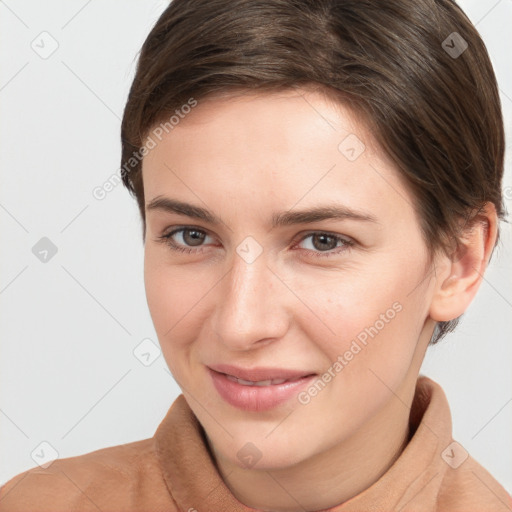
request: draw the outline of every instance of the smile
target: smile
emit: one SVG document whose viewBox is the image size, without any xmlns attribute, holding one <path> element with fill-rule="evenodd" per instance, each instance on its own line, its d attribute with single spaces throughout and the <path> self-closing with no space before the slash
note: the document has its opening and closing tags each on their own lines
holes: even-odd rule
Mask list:
<svg viewBox="0 0 512 512">
<path fill-rule="evenodd" d="M 220 365 L 207 368 L 212 380 L 213 386 L 221 398 L 230 405 L 245 411 L 259 412 L 269 410 L 282 405 L 294 397 L 305 387 L 311 383 L 317 374 L 294 370 L 265 368 L 258 368 L 249 370 L 225 365 Z"/>
<path fill-rule="evenodd" d="M 241 379 L 228 374 L 226 374 L 227 379 L 245 386 L 268 386 L 282 384 L 285 382 L 294 382 L 302 377 L 298 377 L 293 379 L 277 379 L 257 381 L 253 381 Z"/>
</svg>

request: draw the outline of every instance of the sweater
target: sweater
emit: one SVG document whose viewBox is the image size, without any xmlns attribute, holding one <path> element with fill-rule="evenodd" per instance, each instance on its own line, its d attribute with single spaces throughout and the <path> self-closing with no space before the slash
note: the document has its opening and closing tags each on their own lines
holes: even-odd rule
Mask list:
<svg viewBox="0 0 512 512">
<path fill-rule="evenodd" d="M 0 512 L 72 511 L 90 512 L 212 512 L 227 511 L 248 512 L 256 510 L 240 503 L 224 483 L 207 444 L 204 431 L 181 393 L 176 399 L 151 438 L 101 449 L 81 455 L 56 460 L 44 469 L 38 466 L 15 476 L 0 488 Z M 440 385 L 425 376 L 419 375 L 410 412 L 410 440 L 400 455 L 385 473 L 368 488 L 345 502 L 325 510 L 332 512 L 375 512 L 379 511 L 422 512 L 504 512 L 512 510 L 512 498 L 501 485 L 452 438 L 451 415 L 446 397 Z"/>
</svg>

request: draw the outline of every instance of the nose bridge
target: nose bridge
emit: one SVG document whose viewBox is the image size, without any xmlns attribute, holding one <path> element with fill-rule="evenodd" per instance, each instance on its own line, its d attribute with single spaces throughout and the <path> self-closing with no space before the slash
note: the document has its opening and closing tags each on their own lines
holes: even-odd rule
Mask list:
<svg viewBox="0 0 512 512">
<path fill-rule="evenodd" d="M 264 251 L 254 261 L 234 253 L 232 268 L 225 276 L 217 309 L 216 331 L 221 337 L 223 342 L 231 348 L 240 350 L 249 349 L 257 343 L 270 338 L 278 338 L 284 334 L 286 327 L 286 317 L 282 307 L 279 303 L 278 296 L 280 292 L 277 278 L 269 267 Z"/>
</svg>

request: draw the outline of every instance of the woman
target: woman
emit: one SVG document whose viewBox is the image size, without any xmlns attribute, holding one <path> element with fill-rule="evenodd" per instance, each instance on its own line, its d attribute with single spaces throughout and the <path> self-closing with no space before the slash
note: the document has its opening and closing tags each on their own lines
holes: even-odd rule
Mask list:
<svg viewBox="0 0 512 512">
<path fill-rule="evenodd" d="M 167 364 L 182 391 L 151 439 L 103 449 L 22 473 L 7 483 L 0 492 L 2 510 L 141 510 L 388 511 L 506 510 L 512 503 L 505 489 L 452 438 L 449 406 L 440 385 L 418 374 L 427 348 L 453 329 L 477 292 L 498 237 L 499 221 L 504 215 L 501 192 L 504 146 L 503 124 L 495 77 L 483 41 L 457 5 L 447 0 L 344 1 L 340 0 L 264 0 L 258 1 L 174 0 L 157 22 L 143 46 L 122 122 L 122 172 L 124 184 L 136 196 L 143 222 L 146 294 L 151 315 Z"/>
</svg>

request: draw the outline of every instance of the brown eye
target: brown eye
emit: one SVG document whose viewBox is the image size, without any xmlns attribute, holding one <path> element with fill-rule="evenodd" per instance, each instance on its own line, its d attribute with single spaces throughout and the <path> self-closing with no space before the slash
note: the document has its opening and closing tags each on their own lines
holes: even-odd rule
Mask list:
<svg viewBox="0 0 512 512">
<path fill-rule="evenodd" d="M 205 239 L 208 235 L 205 231 L 194 228 L 183 228 L 183 227 L 174 230 L 167 234 L 160 236 L 159 240 L 163 242 L 173 250 L 180 251 L 180 252 L 197 253 L 202 252 L 202 246 Z M 176 240 L 178 234 L 182 240 Z M 200 248 L 195 251 L 194 247 Z"/>
<path fill-rule="evenodd" d="M 327 257 L 338 254 L 347 250 L 354 245 L 354 241 L 343 236 L 327 233 L 318 232 L 314 233 L 311 233 L 302 238 L 299 243 L 301 243 L 308 239 L 311 239 L 311 249 L 306 248 L 306 251 L 317 257 Z M 338 246 L 338 250 L 334 250 L 337 248 Z"/>
<path fill-rule="evenodd" d="M 313 234 L 312 237 L 312 244 L 316 249 L 320 251 L 329 250 L 335 249 L 339 241 L 334 237 L 330 235 L 322 234 Z"/>
<path fill-rule="evenodd" d="M 194 229 L 186 229 L 182 230 L 182 234 L 183 233 L 182 237 L 185 243 L 192 246 L 197 246 L 201 244 L 205 237 L 205 233 Z"/>
</svg>

